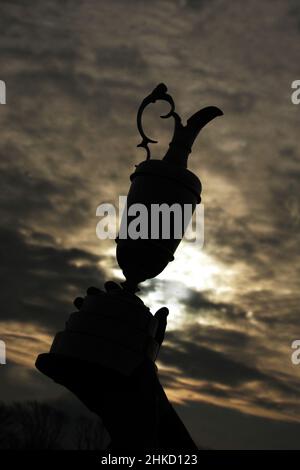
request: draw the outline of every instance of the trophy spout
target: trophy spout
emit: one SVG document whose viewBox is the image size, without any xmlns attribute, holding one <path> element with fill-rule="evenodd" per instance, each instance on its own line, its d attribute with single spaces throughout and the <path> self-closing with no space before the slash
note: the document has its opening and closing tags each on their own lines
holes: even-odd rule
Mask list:
<svg viewBox="0 0 300 470">
<path fill-rule="evenodd" d="M 201 130 L 204 127 L 211 121 L 217 117 L 223 115 L 223 113 L 218 107 L 210 106 L 200 110 L 191 116 L 187 121 L 186 127 L 182 125 L 181 120 L 178 115 L 175 119 L 175 128 L 173 137 L 168 150 L 163 160 L 170 162 L 169 163 L 178 165 L 187 169 L 187 161 L 188 157 L 191 152 L 193 143 Z"/>
<path fill-rule="evenodd" d="M 217 117 L 223 115 L 223 113 L 218 107 L 214 106 L 209 106 L 200 110 L 194 114 L 187 120 L 187 124 L 185 128 L 186 137 L 189 142 L 191 148 L 194 142 L 194 141 L 201 130 L 204 127 L 211 121 Z"/>
</svg>

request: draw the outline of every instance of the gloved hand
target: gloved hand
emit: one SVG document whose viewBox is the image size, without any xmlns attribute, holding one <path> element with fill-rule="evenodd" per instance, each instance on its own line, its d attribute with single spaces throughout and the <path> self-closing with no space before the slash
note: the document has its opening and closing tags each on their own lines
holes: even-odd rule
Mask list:
<svg viewBox="0 0 300 470">
<path fill-rule="evenodd" d="M 158 426 L 159 420 L 158 391 L 161 387 L 157 375 L 157 369 L 153 361 L 146 357 L 129 377 L 111 369 L 77 361 L 75 374 L 71 374 L 68 381 L 64 375 L 64 384 L 91 410 L 101 417 L 111 437 L 113 448 L 136 449 L 155 449 L 158 445 Z M 135 295 L 127 292 L 114 282 L 109 281 L 105 285 L 105 292 L 95 287 L 88 288 L 86 298 L 78 297 L 74 300 L 74 304 L 78 310 L 84 314 L 100 312 L 104 302 L 107 302 L 107 295 L 118 300 L 115 305 L 125 305 L 123 314 L 128 316 L 128 323 L 132 322 L 130 304 L 144 305 L 142 301 Z M 154 338 L 160 346 L 163 341 L 167 323 L 168 309 L 164 307 L 155 312 L 154 318 L 158 321 Z"/>
<path fill-rule="evenodd" d="M 89 287 L 87 290 L 87 298 L 77 297 L 74 301 L 74 305 L 79 311 L 84 308 L 87 313 L 92 310 L 93 311 L 101 310 L 103 299 L 103 295 L 105 292 L 95 287 Z M 144 305 L 142 300 L 137 296 L 128 292 L 122 288 L 116 283 L 112 281 L 105 282 L 105 290 L 107 295 L 114 296 L 121 300 L 122 299 L 128 303 L 133 302 L 137 304 Z M 160 347 L 164 339 L 167 323 L 167 318 L 169 311 L 167 307 L 162 307 L 154 314 L 154 318 L 158 321 L 154 338 Z M 125 312 L 128 316 L 128 323 L 132 319 L 129 311 Z"/>
<path fill-rule="evenodd" d="M 111 368 L 102 366 L 100 361 L 91 362 L 82 358 L 80 353 L 77 357 L 54 353 L 40 355 L 37 361 L 37 368 L 73 392 L 87 407 L 102 419 L 111 437 L 111 450 L 181 450 L 195 450 L 196 448 L 184 425 L 169 402 L 159 381 L 155 363 L 145 354 L 136 361 L 136 367 L 127 375 Z M 119 332 L 126 329 L 125 340 L 131 331 L 137 327 L 154 324 L 153 336 L 156 343 L 160 346 L 163 342 L 167 321 L 168 309 L 164 307 L 158 310 L 154 316 L 138 297 L 125 291 L 117 283 L 107 282 L 105 286 L 106 293 L 94 287 L 90 287 L 85 298 L 77 297 L 74 303 L 79 312 L 70 316 L 79 315 L 79 326 L 89 330 L 93 341 L 103 341 L 99 335 L 99 320 L 98 313 L 108 317 L 112 316 L 110 326 L 114 339 L 114 326 Z M 105 331 L 109 323 L 100 321 Z M 96 324 L 97 336 L 93 335 L 93 324 Z M 85 338 L 85 346 L 88 346 L 89 334 Z"/>
</svg>

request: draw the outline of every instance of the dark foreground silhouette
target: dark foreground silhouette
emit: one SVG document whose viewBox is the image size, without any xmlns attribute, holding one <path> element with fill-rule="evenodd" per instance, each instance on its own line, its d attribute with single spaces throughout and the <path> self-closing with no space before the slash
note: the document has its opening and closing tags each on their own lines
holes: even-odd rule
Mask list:
<svg viewBox="0 0 300 470">
<path fill-rule="evenodd" d="M 100 362 L 84 360 L 80 357 L 84 351 L 78 351 L 78 357 L 71 357 L 67 355 L 54 353 L 40 355 L 36 364 L 38 369 L 73 392 L 90 410 L 98 415 L 102 420 L 111 437 L 110 449 L 169 450 L 189 451 L 196 450 L 196 446 L 168 399 L 159 381 L 156 364 L 153 359 L 157 354 L 157 349 L 154 354 L 151 347 L 151 353 L 140 355 L 138 351 L 133 353 L 131 360 L 131 368 L 126 368 L 126 373 L 101 365 Z M 103 306 L 109 302 L 110 307 L 124 305 L 128 307 L 120 313 L 123 317 L 119 320 L 124 323 L 124 336 L 126 341 L 126 327 L 128 336 L 128 325 L 134 325 L 132 315 L 134 306 L 145 308 L 143 302 L 135 295 L 127 292 L 113 282 L 106 282 L 106 293 L 94 287 L 87 289 L 87 295 L 84 299 L 79 297 L 73 301 L 79 312 L 71 324 L 73 329 L 78 328 L 78 314 L 80 318 L 80 327 L 91 325 L 103 310 Z M 164 307 L 157 312 L 154 317 L 157 324 L 156 332 L 151 344 L 161 345 L 164 338 L 168 309 Z M 117 312 L 112 311 L 108 312 L 115 322 L 115 330 L 118 330 L 117 325 L 118 319 L 113 315 Z M 66 330 L 71 338 L 78 337 L 77 331 Z M 101 344 L 105 344 L 105 330 L 103 336 Z M 132 338 L 128 337 L 128 344 L 132 344 Z M 122 358 L 118 357 L 118 361 L 122 363 Z"/>
<path fill-rule="evenodd" d="M 100 420 L 82 415 L 73 416 L 69 413 L 49 404 L 36 402 L 20 402 L 10 404 L 0 403 L 0 450 L 7 450 L 102 450 L 107 442 L 105 430 Z"/>
<path fill-rule="evenodd" d="M 169 236 L 165 237 L 161 226 L 156 234 L 157 219 L 148 216 L 151 237 L 130 237 L 127 233 L 131 220 L 126 210 L 122 218 L 120 234 L 116 239 L 117 247 L 117 260 L 126 280 L 122 288 L 113 282 L 106 283 L 104 292 L 96 288 L 89 288 L 85 298 L 77 298 L 74 302 L 79 311 L 71 315 L 64 331 L 57 333 L 49 353 L 39 355 L 36 364 L 39 370 L 70 390 L 92 411 L 101 417 L 111 437 L 111 448 L 144 449 L 196 450 L 196 446 L 166 396 L 158 378 L 155 362 L 159 348 L 163 342 L 168 311 L 164 306 L 153 317 L 150 311 L 134 293 L 139 291 L 138 284 L 159 275 L 172 260 L 183 234 L 181 229 L 179 238 L 175 226 L 175 222 L 170 223 Z M 131 184 L 127 200 L 127 208 L 133 207 L 137 202 L 147 209 L 147 215 L 152 214 L 153 205 L 167 204 L 170 208 L 174 203 L 182 209 L 189 205 L 188 221 L 185 216 L 179 225 L 185 229 L 197 204 L 201 201 L 201 183 L 197 176 L 187 169 L 187 161 L 197 135 L 204 126 L 224 112 L 213 105 L 202 109 L 192 115 L 184 126 L 175 108 L 174 101 L 165 84 L 160 83 L 142 102 L 137 114 L 137 125 L 143 141 L 138 145 L 147 151 L 147 159 L 139 164 L 131 176 Z M 162 160 L 152 160 L 148 144 L 157 142 L 145 134 L 142 124 L 142 115 L 146 107 L 159 100 L 167 102 L 170 106 L 169 112 L 161 117 L 174 119 L 174 133 L 167 152 Z"/>
</svg>

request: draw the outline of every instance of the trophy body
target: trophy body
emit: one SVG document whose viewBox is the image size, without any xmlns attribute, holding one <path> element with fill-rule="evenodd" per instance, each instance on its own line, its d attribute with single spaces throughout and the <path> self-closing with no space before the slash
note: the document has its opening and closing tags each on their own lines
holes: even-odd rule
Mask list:
<svg viewBox="0 0 300 470">
<path fill-rule="evenodd" d="M 174 259 L 174 253 L 182 238 L 174 230 L 175 219 L 174 213 L 169 209 L 179 210 L 179 223 L 182 235 L 184 233 L 186 224 L 190 219 L 184 220 L 185 207 L 189 206 L 191 210 L 189 215 L 191 216 L 196 206 L 200 201 L 201 185 L 200 181 L 195 175 L 185 168 L 173 165 L 163 160 L 148 160 L 138 164 L 135 172 L 131 176 L 132 183 L 128 194 L 127 203 L 128 209 L 136 204 L 142 204 L 146 209 L 147 217 L 147 229 L 148 237 L 144 239 L 132 240 L 129 235 L 125 239 L 117 238 L 117 261 L 127 281 L 125 285 L 133 287 L 147 279 L 154 278 L 164 270 L 168 263 Z M 127 219 L 127 226 L 130 222 L 130 216 L 126 215 Z M 167 233 L 162 233 L 167 224 Z M 161 208 L 161 218 L 157 217 Z M 158 212 L 154 218 L 154 210 Z M 163 220 L 164 216 L 168 220 Z"/>
</svg>

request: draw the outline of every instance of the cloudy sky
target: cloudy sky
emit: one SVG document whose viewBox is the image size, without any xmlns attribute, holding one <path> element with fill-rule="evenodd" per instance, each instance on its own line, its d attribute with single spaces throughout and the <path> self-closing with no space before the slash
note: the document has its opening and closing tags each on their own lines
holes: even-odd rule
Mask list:
<svg viewBox="0 0 300 470">
<path fill-rule="evenodd" d="M 7 85 L 7 105 L 0 105 L 1 291 L 0 338 L 7 342 L 7 365 L 0 368 L 0 400 L 57 399 L 66 393 L 34 370 L 35 356 L 48 350 L 53 336 L 73 310 L 72 300 L 90 285 L 102 286 L 105 279 L 122 278 L 115 262 L 113 241 L 99 241 L 96 236 L 96 209 L 100 202 L 117 203 L 119 194 L 126 195 L 133 166 L 146 158 L 143 150 L 135 148 L 139 138 L 135 122 L 137 109 L 142 99 L 160 82 L 165 82 L 175 99 L 178 112 L 185 119 L 203 106 L 216 105 L 224 111 L 224 117 L 213 121 L 197 139 L 189 166 L 202 180 L 205 211 L 205 244 L 203 249 L 187 243 L 182 243 L 173 262 L 158 278 L 145 284 L 141 297 L 152 309 L 166 304 L 170 310 L 168 332 L 160 358 L 161 378 L 169 395 L 196 441 L 201 445 L 218 448 L 300 448 L 300 367 L 291 364 L 291 342 L 300 337 L 299 251 L 300 205 L 299 185 L 300 173 L 299 139 L 300 107 L 291 103 L 291 82 L 299 78 L 300 10 L 297 0 L 229 0 L 111 0 L 44 0 L 28 2 L 2 0 L 0 8 L 0 77 Z M 151 133 L 161 142 L 152 152 L 157 159 L 162 156 L 171 137 L 173 125 L 159 120 L 160 107 L 150 115 Z"/>
</svg>

